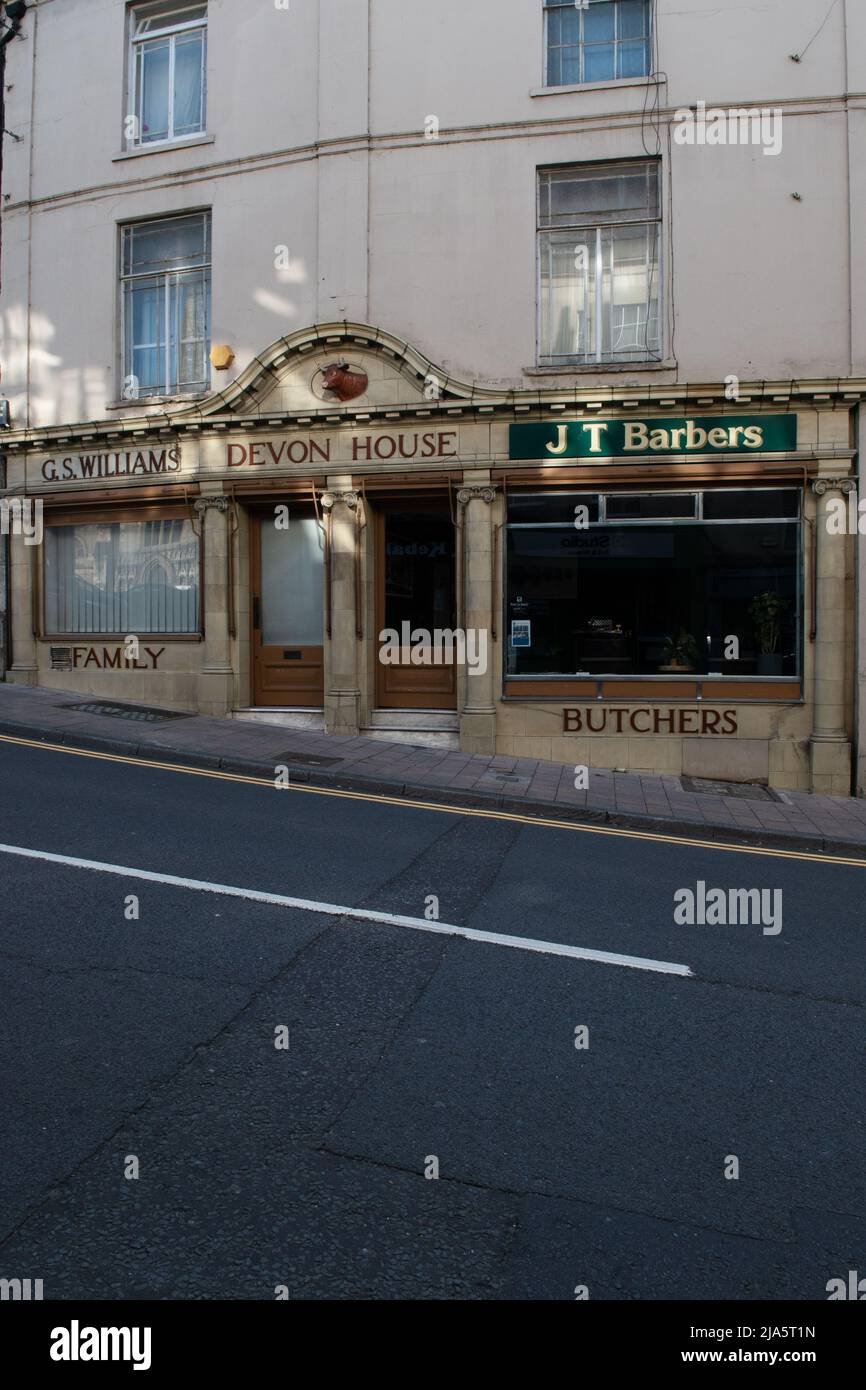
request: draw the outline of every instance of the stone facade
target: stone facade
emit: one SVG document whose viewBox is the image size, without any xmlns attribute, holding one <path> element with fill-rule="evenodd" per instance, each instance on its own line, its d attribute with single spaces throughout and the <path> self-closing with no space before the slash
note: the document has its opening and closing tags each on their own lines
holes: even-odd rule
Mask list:
<svg viewBox="0 0 866 1390">
<path fill-rule="evenodd" d="M 458 622 L 489 635 L 490 662 L 482 674 L 456 673 L 456 724 L 463 749 L 841 792 L 863 787 L 862 538 L 829 532 L 825 504 L 857 483 L 866 393 L 866 239 L 856 234 L 866 195 L 866 8 L 838 5 L 800 64 L 776 56 L 797 50 L 814 17 L 809 0 L 774 0 L 749 14 L 747 35 L 727 7 L 696 0 L 658 0 L 652 7 L 656 50 L 650 77 L 559 88 L 544 86 L 542 0 L 441 0 L 434 13 L 400 0 L 328 0 L 246 13 L 224 0 L 208 4 L 208 131 L 170 146 L 129 150 L 123 136 L 129 15 L 127 0 L 65 0 L 32 7 L 8 53 L 6 125 L 22 139 L 4 144 L 2 390 L 10 405 L 5 496 L 41 500 L 46 518 L 186 517 L 201 545 L 199 632 L 141 640 L 159 654 L 120 659 L 123 633 L 51 633 L 46 627 L 44 553 L 10 536 L 11 680 L 227 715 L 253 704 L 255 527 L 263 505 L 313 508 L 326 550 L 322 720 L 333 733 L 367 728 L 377 708 L 381 509 L 401 499 L 433 498 L 453 528 Z M 587 474 L 593 486 L 710 488 L 731 479 L 796 486 L 802 497 L 802 669 L 783 687 L 717 683 L 561 682 L 539 694 L 506 674 L 504 599 L 506 499 L 519 487 L 575 486 L 580 464 L 510 458 L 509 429 L 515 423 L 779 415 L 797 415 L 797 448 L 738 460 L 679 454 L 648 464 L 619 457 Z M 646 159 L 648 149 L 661 165 L 662 350 L 656 361 L 544 367 L 538 354 L 537 175 L 544 168 Z M 125 399 L 116 267 L 122 226 L 207 208 L 212 221 L 210 388 L 195 398 Z M 673 138 L 677 111 L 701 101 L 779 111 L 785 139 L 776 158 L 757 148 L 696 149 Z M 323 389 L 323 372 L 340 360 L 367 386 L 347 401 Z M 569 730 L 565 710 L 591 706 L 611 713 L 602 730 Z M 734 710 L 735 734 L 700 715 Z M 69 66 L 84 76 L 71 105 Z"/>
</svg>

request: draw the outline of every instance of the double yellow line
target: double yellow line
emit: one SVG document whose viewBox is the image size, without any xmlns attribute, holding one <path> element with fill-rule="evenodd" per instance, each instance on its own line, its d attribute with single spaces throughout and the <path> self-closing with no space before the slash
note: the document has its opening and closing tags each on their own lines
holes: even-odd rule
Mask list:
<svg viewBox="0 0 866 1390">
<path fill-rule="evenodd" d="M 563 830 L 584 834 L 621 838 L 725 852 L 862 868 L 866 867 L 866 857 L 862 858 L 746 845 L 735 845 L 689 837 L 561 820 L 553 818 L 416 800 L 408 798 L 334 788 L 326 788 L 291 782 L 283 791 L 405 808 Z M 133 757 L 76 748 L 0 734 L 0 742 L 63 754 L 248 785 L 275 790 L 273 780 L 137 757 Z"/>
</svg>

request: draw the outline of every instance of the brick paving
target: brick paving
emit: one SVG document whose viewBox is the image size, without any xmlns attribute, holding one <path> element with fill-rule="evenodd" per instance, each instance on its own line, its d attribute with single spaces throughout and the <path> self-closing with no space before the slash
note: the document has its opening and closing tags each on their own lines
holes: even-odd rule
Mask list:
<svg viewBox="0 0 866 1390">
<path fill-rule="evenodd" d="M 676 776 L 590 769 L 588 790 L 574 789 L 574 766 L 501 755 L 491 757 L 359 737 L 328 736 L 320 732 L 196 715 L 160 724 L 146 724 L 64 708 L 71 703 L 100 697 L 0 683 L 0 733 L 142 757 L 154 757 L 270 777 L 279 763 L 288 764 L 292 780 L 319 785 L 351 786 L 428 799 L 576 820 L 585 819 L 724 840 L 866 855 L 866 800 L 790 791 L 778 792 L 779 801 L 750 801 L 718 794 L 704 795 L 686 790 Z M 338 759 L 331 767 L 293 762 L 293 757 Z"/>
</svg>

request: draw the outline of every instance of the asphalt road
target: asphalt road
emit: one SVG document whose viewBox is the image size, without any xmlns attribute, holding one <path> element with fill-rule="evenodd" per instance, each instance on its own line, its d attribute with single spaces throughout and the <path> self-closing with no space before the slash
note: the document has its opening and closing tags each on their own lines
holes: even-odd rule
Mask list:
<svg viewBox="0 0 866 1390">
<path fill-rule="evenodd" d="M 0 1277 L 43 1278 L 45 1298 L 272 1298 L 280 1285 L 294 1298 L 573 1299 L 580 1285 L 595 1299 L 826 1299 L 826 1281 L 866 1267 L 866 1175 L 863 1096 L 864 866 L 564 829 L 290 789 L 0 743 L 0 840 L 4 845 L 421 920 L 435 894 L 442 923 L 690 968 L 691 975 L 642 970 L 263 902 L 0 852 Z M 782 932 L 768 935 L 761 925 L 682 925 L 674 922 L 674 893 L 703 881 L 708 887 L 782 889 Z"/>
</svg>

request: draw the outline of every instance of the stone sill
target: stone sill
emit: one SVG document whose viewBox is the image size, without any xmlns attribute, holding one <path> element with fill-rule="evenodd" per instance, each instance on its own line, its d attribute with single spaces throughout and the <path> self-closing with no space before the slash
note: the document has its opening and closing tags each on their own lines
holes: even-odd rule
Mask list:
<svg viewBox="0 0 866 1390">
<path fill-rule="evenodd" d="M 191 395 L 174 395 L 142 397 L 132 400 L 123 399 L 105 403 L 105 409 L 114 411 L 157 408 L 170 404 L 180 405 L 184 404 L 191 405 L 208 399 L 212 392 L 208 391 Z"/>
<path fill-rule="evenodd" d="M 44 645 L 91 646 L 101 643 L 124 643 L 129 633 L 100 633 L 56 634 L 41 634 L 34 640 Z M 158 641 L 174 644 L 201 645 L 206 638 L 203 632 L 185 634 L 167 633 L 136 634 L 140 643 Z M 191 674 L 188 672 L 178 671 L 167 674 Z M 59 667 L 44 667 L 40 669 L 62 669 Z"/>
<path fill-rule="evenodd" d="M 590 365 L 580 363 L 558 366 L 523 368 L 523 375 L 532 378 L 555 376 L 593 376 L 599 374 L 624 376 L 630 374 L 648 372 L 677 371 L 678 365 L 677 360 L 668 358 L 660 361 L 617 363 L 601 363 Z"/>
<path fill-rule="evenodd" d="M 663 77 L 643 76 L 590 83 L 574 84 L 559 86 L 547 86 L 530 90 L 529 97 L 535 98 L 569 94 L 610 90 L 633 87 L 640 87 L 661 86 L 665 80 Z"/>
<path fill-rule="evenodd" d="M 122 151 L 112 157 L 112 163 L 145 156 L 171 152 L 215 143 L 215 136 L 204 134 L 173 141 L 169 141 L 140 146 L 133 149 Z"/>
</svg>

